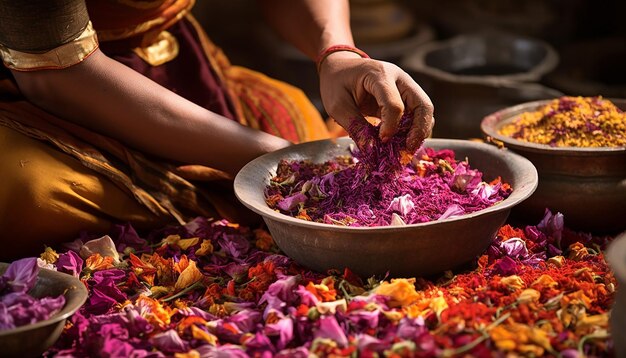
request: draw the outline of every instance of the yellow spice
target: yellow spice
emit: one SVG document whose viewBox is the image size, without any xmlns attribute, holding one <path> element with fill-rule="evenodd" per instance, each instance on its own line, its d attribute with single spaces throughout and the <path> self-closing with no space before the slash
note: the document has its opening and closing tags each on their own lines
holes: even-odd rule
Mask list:
<svg viewBox="0 0 626 358">
<path fill-rule="evenodd" d="M 619 109 L 611 102 L 601 97 L 563 97 L 554 100 L 533 112 L 525 112 L 510 123 L 504 126 L 499 130 L 500 134 L 524 141 L 558 147 L 615 147 L 626 146 L 626 114 Z"/>
</svg>

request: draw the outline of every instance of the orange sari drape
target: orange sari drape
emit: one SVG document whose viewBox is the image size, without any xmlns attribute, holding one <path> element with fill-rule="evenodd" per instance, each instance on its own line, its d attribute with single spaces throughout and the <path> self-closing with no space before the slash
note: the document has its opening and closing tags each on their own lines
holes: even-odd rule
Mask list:
<svg viewBox="0 0 626 358">
<path fill-rule="evenodd" d="M 114 139 L 93 132 L 45 112 L 23 99 L 11 78 L 4 78 L 0 84 L 0 124 L 24 135 L 50 144 L 50 150 L 60 151 L 74 158 L 91 171 L 111 181 L 150 213 L 161 220 L 167 219 L 181 223 L 198 215 L 223 217 L 237 220 L 237 211 L 240 207 L 232 195 L 230 180 L 225 174 L 215 169 L 194 165 L 183 165 L 168 162 L 133 151 Z M 88 2 L 90 15 L 100 39 L 110 39 L 121 43 L 135 43 L 137 38 L 143 47 L 154 34 L 162 32 L 177 21 L 187 21 L 192 24 L 212 71 L 217 75 L 239 123 L 280 136 L 295 142 L 309 141 L 328 137 L 328 131 L 319 113 L 299 89 L 251 70 L 232 65 L 224 54 L 209 39 L 200 26 L 187 12 L 194 2 L 189 0 L 143 1 L 109 1 L 95 0 Z M 0 143 L 0 161 L 3 151 L 11 151 Z M 149 14 L 141 17 L 135 14 Z M 110 17 L 115 12 L 118 16 Z"/>
</svg>

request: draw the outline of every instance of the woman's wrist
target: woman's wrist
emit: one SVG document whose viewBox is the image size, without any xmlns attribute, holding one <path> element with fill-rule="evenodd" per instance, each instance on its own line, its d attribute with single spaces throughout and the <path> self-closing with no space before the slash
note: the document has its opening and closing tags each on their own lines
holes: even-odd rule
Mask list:
<svg viewBox="0 0 626 358">
<path fill-rule="evenodd" d="M 345 45 L 341 44 L 327 47 L 319 53 L 316 59 L 316 67 L 319 73 L 323 64 L 331 58 L 333 59 L 342 58 L 369 58 L 368 54 L 356 47 L 351 45 Z"/>
</svg>

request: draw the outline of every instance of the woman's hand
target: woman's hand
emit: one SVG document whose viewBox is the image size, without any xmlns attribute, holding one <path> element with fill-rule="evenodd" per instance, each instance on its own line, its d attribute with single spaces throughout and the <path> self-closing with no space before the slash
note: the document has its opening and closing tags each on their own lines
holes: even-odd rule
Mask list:
<svg viewBox="0 0 626 358">
<path fill-rule="evenodd" d="M 413 114 L 414 118 L 407 140 L 407 146 L 409 150 L 417 150 L 425 138 L 430 135 L 434 124 L 433 106 L 428 96 L 410 76 L 396 65 L 386 62 L 370 59 L 365 59 L 354 53 L 346 51 L 333 53 L 325 58 L 319 69 L 321 98 L 327 113 L 339 123 L 347 132 L 353 120 L 366 122 L 364 116 L 374 116 L 381 119 L 380 137 L 384 141 L 390 139 L 398 130 L 400 120 L 405 111 Z"/>
</svg>

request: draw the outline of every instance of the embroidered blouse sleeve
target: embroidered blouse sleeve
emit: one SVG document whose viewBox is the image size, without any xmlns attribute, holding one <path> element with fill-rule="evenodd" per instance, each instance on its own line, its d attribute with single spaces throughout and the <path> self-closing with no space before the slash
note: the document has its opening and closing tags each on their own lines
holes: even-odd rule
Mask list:
<svg viewBox="0 0 626 358">
<path fill-rule="evenodd" d="M 0 55 L 5 66 L 11 69 L 21 71 L 28 71 L 46 69 L 59 69 L 69 67 L 82 61 L 97 49 L 98 45 L 96 34 L 91 25 L 84 0 L 0 0 Z"/>
</svg>

